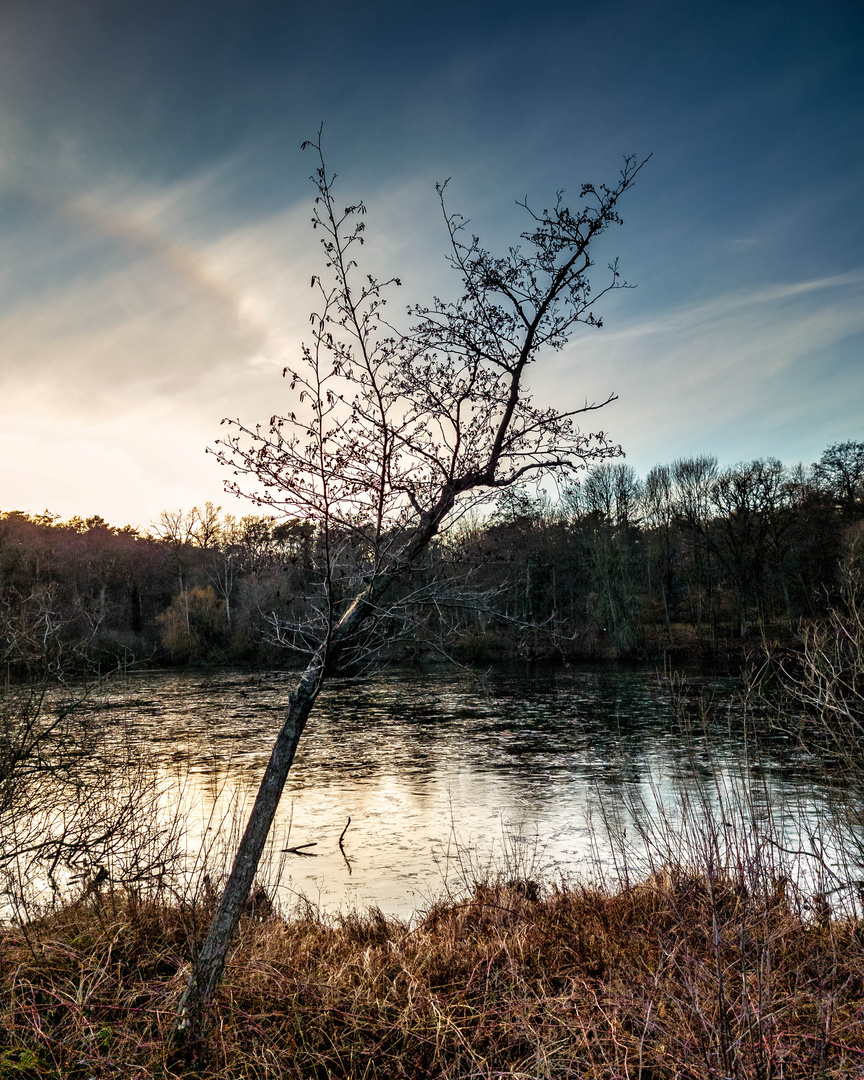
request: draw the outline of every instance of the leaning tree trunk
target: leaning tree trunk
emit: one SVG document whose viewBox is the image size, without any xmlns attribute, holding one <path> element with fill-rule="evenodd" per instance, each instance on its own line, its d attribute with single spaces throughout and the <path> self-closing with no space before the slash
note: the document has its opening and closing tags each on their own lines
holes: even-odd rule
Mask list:
<svg viewBox="0 0 864 1080">
<path fill-rule="evenodd" d="M 389 570 L 379 575 L 352 603 L 312 658 L 291 697 L 287 715 L 274 746 L 220 903 L 200 952 L 195 960 L 189 982 L 180 1002 L 174 1026 L 174 1043 L 192 1041 L 201 1033 L 205 1008 L 221 977 L 227 954 L 249 894 L 299 741 L 326 674 L 373 613 L 376 605 L 400 574 L 428 544 L 454 503 L 454 489 L 448 485 L 437 502 L 423 517 L 419 526 Z"/>
<path fill-rule="evenodd" d="M 324 664 L 324 649 L 323 645 L 304 672 L 290 700 L 287 716 L 276 740 L 227 883 L 206 939 L 195 961 L 189 983 L 181 999 L 175 1023 L 175 1035 L 183 1039 L 193 1036 L 200 1030 L 204 1009 L 221 977 L 229 947 L 249 895 L 258 866 L 303 729 L 317 697 Z"/>
</svg>

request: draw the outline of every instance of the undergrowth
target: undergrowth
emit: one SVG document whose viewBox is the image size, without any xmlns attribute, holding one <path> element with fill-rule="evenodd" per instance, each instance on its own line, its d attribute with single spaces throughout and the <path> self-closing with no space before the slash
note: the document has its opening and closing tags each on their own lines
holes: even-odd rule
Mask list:
<svg viewBox="0 0 864 1080">
<path fill-rule="evenodd" d="M 864 923 L 792 894 L 784 880 L 757 895 L 739 881 L 668 869 L 635 886 L 612 888 L 499 881 L 477 885 L 465 898 L 434 903 L 414 926 L 373 913 L 324 917 L 308 906 L 284 918 L 263 901 L 246 916 L 214 1007 L 208 1037 L 188 1058 L 172 1060 L 165 1050 L 174 1010 L 207 921 L 206 906 L 137 900 L 128 894 L 97 893 L 26 926 L 3 929 L 0 968 L 3 988 L 0 1077 L 86 1079 L 91 1077 L 324 1078 L 507 1077 L 653 1080 L 847 1078 L 864 1076 Z"/>
</svg>

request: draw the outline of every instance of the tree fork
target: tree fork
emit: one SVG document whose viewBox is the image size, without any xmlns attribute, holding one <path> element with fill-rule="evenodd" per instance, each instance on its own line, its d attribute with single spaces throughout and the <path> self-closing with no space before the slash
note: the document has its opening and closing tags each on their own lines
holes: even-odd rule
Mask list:
<svg viewBox="0 0 864 1080">
<path fill-rule="evenodd" d="M 494 259 L 475 239 L 464 245 L 458 235 L 466 223 L 444 213 L 453 252 L 450 262 L 462 277 L 462 299 L 410 310 L 416 321 L 408 334 L 398 332 L 381 318 L 382 290 L 399 279 L 382 282 L 371 276 L 357 289 L 348 279 L 358 264 L 345 255 L 351 245 L 363 243 L 363 223 L 349 220 L 365 211 L 362 203 L 337 211 L 318 133 L 318 165 L 312 178 L 318 192 L 313 214 L 334 279 L 331 287 L 312 276 L 324 307 L 313 318 L 313 345 L 303 348 L 303 365 L 284 369 L 300 402 L 309 399 L 314 418 L 272 416 L 268 434 L 228 420 L 241 433 L 219 443 L 218 459 L 240 475 L 254 475 L 266 490 L 250 498 L 318 523 L 327 539 L 331 530 L 371 547 L 367 569 L 355 566 L 355 599 L 340 618 L 336 613 L 332 574 L 334 554 L 325 542 L 323 583 L 327 606 L 308 615 L 308 627 L 320 643 L 298 683 L 275 744 L 219 907 L 194 967 L 176 1016 L 174 1039 L 187 1043 L 200 1034 L 205 1008 L 221 976 L 302 733 L 324 680 L 369 623 L 387 614 L 377 605 L 390 589 L 411 572 L 461 496 L 517 485 L 544 474 L 570 472 L 592 460 L 621 453 L 602 433 L 582 435 L 572 418 L 602 406 L 593 404 L 565 411 L 534 408 L 522 385 L 523 372 L 543 349 L 560 349 L 577 322 L 599 325 L 590 308 L 607 290 L 624 287 L 613 264 L 611 284 L 592 295 L 586 277 L 588 243 L 609 225 L 621 222 L 614 207 L 641 167 L 628 157 L 615 188 L 583 186 L 581 197 L 594 199 L 574 215 L 562 204 L 533 217 L 532 231 L 520 234 L 534 253 L 511 247 L 505 259 Z M 300 623 L 300 642 L 309 642 L 306 630 Z"/>
</svg>

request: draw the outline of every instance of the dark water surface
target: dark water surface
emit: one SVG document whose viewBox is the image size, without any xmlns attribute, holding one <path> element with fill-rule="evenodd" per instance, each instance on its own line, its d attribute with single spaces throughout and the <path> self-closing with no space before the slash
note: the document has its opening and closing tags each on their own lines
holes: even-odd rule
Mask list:
<svg viewBox="0 0 864 1080">
<path fill-rule="evenodd" d="M 334 680 L 318 701 L 288 780 L 274 831 L 275 848 L 311 844 L 306 854 L 285 854 L 281 874 L 282 895 L 302 894 L 327 908 L 375 903 L 388 913 L 406 915 L 474 869 L 507 857 L 520 873 L 575 873 L 610 864 L 613 850 L 597 825 L 638 800 L 653 808 L 662 803 L 673 820 L 681 793 L 716 801 L 716 792 L 740 784 L 742 768 L 749 767 L 765 800 L 784 808 L 791 823 L 819 813 L 819 794 L 795 754 L 776 741 L 754 764 L 741 721 L 740 682 L 732 677 L 695 675 L 684 680 L 690 725 L 682 724 L 670 684 L 651 671 L 565 669 L 538 673 L 513 668 L 478 678 L 464 672 L 389 670 L 360 681 Z M 113 685 L 99 709 L 113 736 L 148 751 L 165 783 L 164 812 L 182 809 L 191 850 L 245 820 L 293 685 L 292 675 L 221 672 L 217 674 L 148 672 L 130 676 Z M 695 702 L 701 697 L 713 702 L 707 727 Z M 337 843 L 350 815 L 342 853 Z"/>
</svg>

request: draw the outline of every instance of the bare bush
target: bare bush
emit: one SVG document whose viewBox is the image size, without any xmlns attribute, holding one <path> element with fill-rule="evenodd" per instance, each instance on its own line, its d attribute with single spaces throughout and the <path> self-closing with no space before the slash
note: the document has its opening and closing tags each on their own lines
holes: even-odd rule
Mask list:
<svg viewBox="0 0 864 1080">
<path fill-rule="evenodd" d="M 142 893 L 173 873 L 180 857 L 180 822 L 159 815 L 160 790 L 156 775 L 140 751 L 111 738 L 106 720 L 100 719 L 97 688 L 73 690 L 44 681 L 36 686 L 9 687 L 0 699 L 0 877 L 6 900 L 4 907 L 21 919 L 82 892 L 120 886 Z"/>
</svg>

